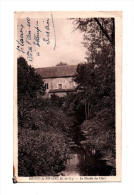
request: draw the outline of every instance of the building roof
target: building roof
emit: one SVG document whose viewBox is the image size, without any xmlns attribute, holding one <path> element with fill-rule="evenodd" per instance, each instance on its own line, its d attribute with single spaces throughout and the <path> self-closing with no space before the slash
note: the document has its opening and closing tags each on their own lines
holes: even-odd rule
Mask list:
<svg viewBox="0 0 134 195">
<path fill-rule="evenodd" d="M 60 66 L 48 67 L 40 68 L 36 68 L 36 72 L 39 74 L 40 74 L 41 77 L 45 79 L 48 78 L 55 78 L 68 77 L 72 77 L 76 72 L 77 65 L 68 65 L 64 66 Z"/>
</svg>

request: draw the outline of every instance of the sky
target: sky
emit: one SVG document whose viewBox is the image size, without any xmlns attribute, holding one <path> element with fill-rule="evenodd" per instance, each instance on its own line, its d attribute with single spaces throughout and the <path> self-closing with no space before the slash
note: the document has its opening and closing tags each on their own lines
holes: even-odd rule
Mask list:
<svg viewBox="0 0 134 195">
<path fill-rule="evenodd" d="M 83 34 L 78 30 L 74 30 L 74 26 L 72 20 L 64 18 L 53 18 L 52 16 L 48 18 L 25 18 L 21 19 L 21 18 L 17 20 L 17 38 L 16 42 L 17 46 L 16 48 L 17 50 L 17 57 L 21 56 L 25 57 L 29 64 L 36 68 L 43 67 L 47 67 L 54 66 L 60 62 L 64 62 L 68 64 L 69 65 L 75 65 L 81 62 L 87 61 L 85 59 L 86 54 L 86 49 L 83 45 L 82 43 L 83 39 Z"/>
</svg>

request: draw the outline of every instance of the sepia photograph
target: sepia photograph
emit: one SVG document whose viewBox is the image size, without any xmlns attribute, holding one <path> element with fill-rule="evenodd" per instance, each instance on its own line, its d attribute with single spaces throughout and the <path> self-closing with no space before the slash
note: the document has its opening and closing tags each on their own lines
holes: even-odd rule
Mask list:
<svg viewBox="0 0 134 195">
<path fill-rule="evenodd" d="M 15 35 L 14 43 L 15 56 L 14 61 L 15 65 L 14 72 L 14 164 L 13 182 L 88 182 L 121 181 L 121 80 L 121 44 L 121 28 L 122 12 L 77 12 L 15 12 Z"/>
</svg>

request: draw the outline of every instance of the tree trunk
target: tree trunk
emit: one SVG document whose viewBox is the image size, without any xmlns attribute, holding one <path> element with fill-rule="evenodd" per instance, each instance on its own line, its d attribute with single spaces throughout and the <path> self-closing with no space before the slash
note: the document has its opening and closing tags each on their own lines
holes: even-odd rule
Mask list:
<svg viewBox="0 0 134 195">
<path fill-rule="evenodd" d="M 90 115 L 89 106 L 89 102 L 88 105 L 87 111 L 88 115 L 87 119 L 89 119 Z"/>
<path fill-rule="evenodd" d="M 86 102 L 85 103 L 85 115 L 87 121 L 87 113 Z"/>
</svg>

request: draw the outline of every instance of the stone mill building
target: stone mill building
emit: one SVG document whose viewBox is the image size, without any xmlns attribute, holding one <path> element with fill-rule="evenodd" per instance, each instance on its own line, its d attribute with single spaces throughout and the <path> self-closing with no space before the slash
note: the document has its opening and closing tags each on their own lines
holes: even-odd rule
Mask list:
<svg viewBox="0 0 134 195">
<path fill-rule="evenodd" d="M 76 90 L 76 86 L 77 86 L 75 82 L 73 81 L 73 77 L 76 72 L 77 66 L 78 65 L 65 65 L 63 66 L 55 66 L 51 67 L 37 68 L 36 71 L 42 78 L 43 79 L 46 90 L 46 96 L 49 97 L 53 94 L 55 94 L 59 96 L 60 97 L 62 97 L 68 94 L 69 93 L 74 93 Z"/>
</svg>

